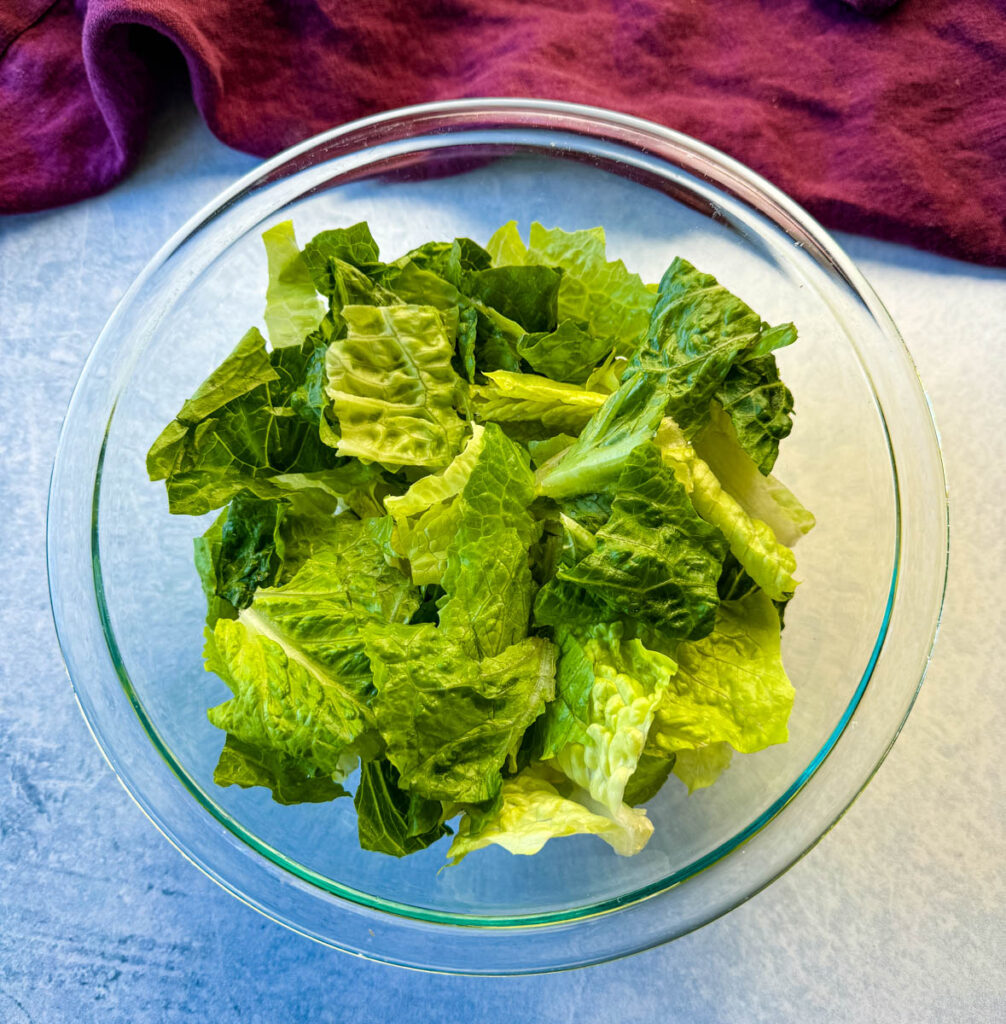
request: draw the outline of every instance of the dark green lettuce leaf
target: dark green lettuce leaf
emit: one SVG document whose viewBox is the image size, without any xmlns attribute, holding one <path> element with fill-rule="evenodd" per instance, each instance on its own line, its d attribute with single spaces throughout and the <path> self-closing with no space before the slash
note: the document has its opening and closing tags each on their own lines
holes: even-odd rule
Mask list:
<svg viewBox="0 0 1006 1024">
<path fill-rule="evenodd" d="M 625 459 L 617 484 L 610 519 L 597 533 L 597 548 L 573 567 L 559 566 L 557 577 L 584 588 L 627 619 L 645 622 L 671 638 L 700 638 L 712 630 L 718 601 L 717 583 L 728 547 L 720 532 L 698 517 L 684 488 L 662 462 L 657 446 L 644 442 Z"/>
<path fill-rule="evenodd" d="M 780 380 L 776 360 L 771 354 L 737 363 L 731 367 L 715 397 L 733 422 L 738 442 L 754 461 L 763 475 L 769 475 L 776 461 L 780 442 L 792 431 L 794 402 L 792 393 Z"/>
<path fill-rule="evenodd" d="M 223 526 L 228 512 L 224 510 L 214 521 L 204 534 L 193 539 L 194 561 L 200 578 L 202 590 L 207 603 L 206 625 L 212 629 L 218 618 L 235 618 L 238 610 L 228 601 L 218 594 L 220 563 L 220 549 Z"/>
<path fill-rule="evenodd" d="M 559 381 L 582 384 L 586 382 L 597 365 L 609 353 L 608 340 L 594 338 L 575 320 L 565 319 L 553 330 L 527 334 L 518 343 L 517 352 L 538 373 Z"/>
<path fill-rule="evenodd" d="M 710 420 L 710 403 L 716 399 L 732 418 L 740 442 L 764 474 L 770 471 L 778 453 L 778 442 L 792 430 L 792 396 L 781 382 L 772 350 L 795 341 L 796 333 L 791 323 L 772 328 L 744 303 L 707 274 L 702 273 L 684 259 L 676 258 L 662 279 L 646 339 L 628 374 L 637 368 L 663 376 L 668 397 L 667 411 L 688 438 L 694 437 Z"/>
<path fill-rule="evenodd" d="M 424 849 L 452 830 L 440 821 L 442 806 L 439 801 L 431 801 L 417 795 L 404 792 L 399 786 L 399 774 L 393 765 L 384 758 L 362 764 L 359 784 L 354 800 L 358 818 L 358 832 L 360 845 L 363 849 L 401 857 Z"/>
<path fill-rule="evenodd" d="M 236 785 L 242 788 L 261 787 L 271 789 L 275 802 L 286 805 L 327 802 L 348 794 L 345 789 L 328 774 L 320 773 L 309 764 L 278 751 L 247 743 L 229 734 L 214 772 L 214 782 L 221 787 Z"/>
<path fill-rule="evenodd" d="M 487 307 L 491 307 L 508 319 L 520 324 L 526 332 L 552 332 L 557 326 L 557 298 L 562 275 L 554 269 L 540 266 L 496 267 L 466 274 L 463 280 L 463 288 L 466 295 Z"/>
<path fill-rule="evenodd" d="M 426 623 L 413 626 L 372 626 L 365 631 L 367 654 L 372 665 L 378 696 L 373 706 L 388 758 L 401 773 L 400 785 L 410 792 L 434 800 L 477 803 L 494 797 L 502 781 L 501 770 L 509 752 L 516 750 L 527 727 L 535 720 L 554 693 L 555 656 L 550 641 L 529 637 L 491 658 L 476 660 L 445 631 Z"/>
<path fill-rule="evenodd" d="M 282 559 L 283 544 L 280 527 L 285 509 L 278 501 L 257 498 L 249 492 L 240 492 L 231 500 L 221 531 L 219 554 L 219 570 L 216 592 L 236 609 L 248 607 L 258 587 L 268 586 L 274 582 Z"/>
<path fill-rule="evenodd" d="M 379 257 L 379 248 L 373 238 L 366 222 L 361 222 L 346 228 L 333 229 L 319 233 L 304 247 L 303 258 L 318 291 L 326 295 L 331 295 L 330 260 L 335 259 L 343 261 L 368 274 L 382 267 Z"/>
<path fill-rule="evenodd" d="M 317 427 L 295 411 L 290 402 L 302 383 L 314 351 L 313 345 L 283 348 L 268 354 L 261 334 L 254 327 L 214 373 L 201 385 L 151 447 L 147 457 L 147 470 L 151 480 L 165 480 L 171 512 L 198 515 L 223 505 L 244 488 L 264 498 L 276 493 L 269 479 L 282 473 L 310 473 L 337 465 L 335 452 L 322 443 Z"/>
<path fill-rule="evenodd" d="M 655 797 L 667 780 L 674 769 L 678 755 L 674 752 L 668 753 L 657 747 L 650 749 L 645 747 L 638 760 L 636 767 L 625 788 L 623 798 L 624 802 L 630 806 L 636 806 L 647 803 Z"/>
<path fill-rule="evenodd" d="M 559 268 L 564 272 L 558 298 L 558 315 L 560 320 L 569 318 L 585 325 L 588 332 L 602 348 L 601 355 L 614 348 L 622 355 L 632 355 L 637 349 L 646 330 L 655 297 L 638 276 L 629 272 L 621 261 L 607 262 L 606 241 L 603 228 L 568 232 L 558 229 L 546 229 L 538 222 L 531 224 L 528 247 L 520 238 L 514 221 L 500 227 L 486 246 L 496 266 L 515 265 L 538 265 Z"/>
</svg>

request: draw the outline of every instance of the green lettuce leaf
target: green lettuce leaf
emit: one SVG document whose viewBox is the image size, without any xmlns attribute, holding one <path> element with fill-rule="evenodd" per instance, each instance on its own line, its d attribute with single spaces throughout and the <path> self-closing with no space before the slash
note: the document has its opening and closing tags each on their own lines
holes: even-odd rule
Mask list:
<svg viewBox="0 0 1006 1024">
<path fill-rule="evenodd" d="M 537 473 L 539 492 L 554 498 L 562 498 L 604 490 L 616 480 L 628 455 L 641 444 L 653 437 L 663 418 L 666 398 L 659 380 L 652 375 L 638 374 L 626 379 L 617 391 L 606 398 L 580 433 L 576 443 L 540 468 Z"/>
<path fill-rule="evenodd" d="M 622 805 L 615 816 L 602 813 L 587 796 L 584 801 L 579 800 L 575 791 L 565 795 L 560 790 L 569 788 L 559 783 L 557 788 L 555 775 L 546 768 L 531 766 L 502 784 L 502 799 L 497 812 L 474 827 L 470 815 L 463 816 L 448 852 L 451 863 L 456 864 L 469 854 L 493 844 L 500 846 L 512 854 L 531 855 L 539 852 L 548 840 L 576 834 L 599 835 L 618 855 L 629 856 L 639 852 L 652 834 L 653 827 L 645 813 Z"/>
<path fill-rule="evenodd" d="M 236 785 L 242 788 L 261 787 L 271 789 L 275 802 L 286 805 L 327 802 L 347 794 L 346 790 L 328 774 L 320 773 L 309 764 L 270 748 L 262 748 L 242 741 L 234 736 L 228 735 L 214 773 L 214 782 L 221 787 Z"/>
<path fill-rule="evenodd" d="M 697 748 L 688 748 L 678 751 L 673 763 L 673 772 L 687 787 L 690 794 L 699 789 L 711 786 L 730 765 L 733 755 L 733 750 L 727 742 L 720 742 Z"/>
<path fill-rule="evenodd" d="M 332 295 L 332 283 L 329 263 L 333 259 L 344 261 L 367 275 L 383 267 L 379 259 L 379 250 L 365 221 L 346 228 L 340 228 L 324 231 L 315 236 L 303 249 L 303 259 L 318 291 L 326 295 Z"/>
<path fill-rule="evenodd" d="M 573 319 L 586 325 L 587 332 L 594 338 L 604 342 L 606 347 L 599 355 L 615 346 L 623 354 L 633 354 L 646 330 L 655 297 L 637 275 L 629 272 L 621 261 L 607 262 L 606 257 L 606 238 L 602 228 L 568 232 L 558 229 L 546 229 L 538 222 L 531 224 L 528 247 L 523 246 L 514 221 L 499 228 L 487 245 L 495 265 L 537 265 L 562 268 L 563 275 L 558 298 L 559 320 Z"/>
<path fill-rule="evenodd" d="M 399 788 L 399 775 L 393 765 L 384 758 L 362 764 L 360 781 L 354 800 L 358 818 L 358 833 L 361 848 L 400 857 L 425 849 L 444 835 L 451 833 L 451 829 L 440 821 L 442 803 L 407 793 Z"/>
<path fill-rule="evenodd" d="M 202 590 L 207 603 L 206 625 L 212 629 L 218 618 L 235 618 L 238 610 L 228 601 L 220 596 L 218 592 L 220 572 L 220 551 L 223 526 L 228 515 L 225 509 L 201 536 L 195 538 L 193 544 L 195 565 L 200 578 Z"/>
<path fill-rule="evenodd" d="M 554 693 L 555 650 L 547 640 L 529 638 L 482 662 L 474 659 L 445 632 L 429 623 L 406 626 L 374 626 L 366 630 L 366 651 L 372 665 L 378 696 L 374 704 L 378 727 L 387 749 L 387 757 L 400 773 L 400 786 L 427 799 L 462 802 L 479 802 L 492 798 L 500 787 L 503 762 Z"/>
<path fill-rule="evenodd" d="M 707 423 L 713 398 L 736 410 L 736 426 L 744 431 L 744 444 L 751 443 L 756 460 L 767 473 L 778 451 L 778 438 L 789 432 L 792 398 L 778 379 L 771 350 L 796 338 L 791 324 L 771 329 L 744 303 L 707 274 L 702 273 L 680 257 L 672 263 L 659 285 L 658 297 L 644 344 L 633 362 L 645 372 L 661 375 L 668 395 L 667 411 L 689 439 Z M 755 361 L 750 370 L 739 367 L 748 358 Z"/>
<path fill-rule="evenodd" d="M 274 582 L 283 558 L 283 541 L 280 529 L 285 509 L 278 501 L 258 499 L 248 492 L 239 492 L 230 502 L 220 533 L 216 593 L 236 609 L 244 608 L 251 604 L 255 591 Z"/>
<path fill-rule="evenodd" d="M 665 420 L 656 437 L 663 461 L 670 467 L 689 495 L 696 511 L 707 522 L 719 529 L 728 542 L 730 551 L 751 578 L 774 600 L 784 602 L 791 598 L 798 584 L 793 575 L 796 569 L 796 559 L 791 550 L 779 542 L 771 528 L 765 523 L 748 515 L 738 502 L 724 490 L 707 464 L 696 455 L 694 449 L 684 438 L 671 420 Z"/>
<path fill-rule="evenodd" d="M 269 277 L 264 317 L 272 348 L 302 344 L 306 336 L 317 328 L 322 318 L 323 312 L 311 274 L 297 244 L 292 222 L 287 220 L 269 229 L 262 236 L 266 251 Z"/>
<path fill-rule="evenodd" d="M 583 384 L 589 379 L 597 365 L 609 353 L 609 341 L 604 338 L 598 339 L 593 337 L 577 322 L 571 319 L 565 319 L 552 331 L 526 334 L 518 343 L 517 352 L 538 373 L 555 380 Z"/>
<path fill-rule="evenodd" d="M 617 483 L 610 519 L 597 534 L 597 548 L 573 566 L 559 566 L 557 577 L 584 588 L 625 618 L 649 624 L 667 638 L 700 638 L 712 631 L 718 600 L 716 585 L 728 547 L 719 531 L 698 517 L 684 488 L 663 464 L 659 450 L 648 441 L 634 450 L 624 461 Z"/>
<path fill-rule="evenodd" d="M 447 546 L 442 583 L 446 594 L 440 605 L 440 626 L 474 657 L 487 657 L 499 654 L 527 634 L 533 587 L 528 552 L 540 529 L 528 509 L 534 497 L 534 480 L 526 453 L 503 434 L 498 425 L 490 424 L 483 432 L 485 440 L 454 508 L 456 529 Z"/>
<path fill-rule="evenodd" d="M 471 388 L 472 412 L 480 422 L 495 422 L 503 424 L 525 424 L 545 435 L 561 432 L 578 434 L 604 403 L 604 395 L 586 391 L 578 386 L 555 381 L 537 375 L 504 371 L 491 371 L 486 374 L 490 384 Z"/>
<path fill-rule="evenodd" d="M 682 643 L 677 648 L 678 672 L 674 675 L 657 708 L 650 734 L 651 744 L 668 752 L 702 748 L 724 742 L 740 753 L 751 753 L 788 739 L 787 723 L 795 694 L 781 663 L 779 617 L 769 597 L 757 590 L 741 601 L 721 603 L 713 633 L 698 641 Z M 679 770 L 686 771 L 687 761 L 682 761 Z"/>
<path fill-rule="evenodd" d="M 740 445 L 751 457 L 762 474 L 769 475 L 777 459 L 780 441 L 789 435 L 793 426 L 792 414 L 794 407 L 793 395 L 780 379 L 775 356 L 768 355 L 733 364 L 716 394 L 717 401 L 731 419 Z"/>
<path fill-rule="evenodd" d="M 441 314 L 433 307 L 404 305 L 387 307 L 347 306 L 341 312 L 347 323 L 347 336 L 331 341 L 326 357 L 327 389 L 340 425 L 339 453 L 396 466 L 414 465 L 435 468 L 447 465 L 461 446 L 466 427 L 453 408 L 464 385 L 451 366 L 453 351 Z"/>
<path fill-rule="evenodd" d="M 277 495 L 270 478 L 287 472 L 313 472 L 333 466 L 337 461 L 333 452 L 322 443 L 317 427 L 295 411 L 290 402 L 301 383 L 315 348 L 311 345 L 282 348 L 268 354 L 261 334 L 253 327 L 235 349 L 185 403 L 179 413 L 156 440 L 147 455 L 147 471 L 152 480 L 165 480 L 171 513 L 201 515 L 228 502 L 237 492 L 246 489 L 264 498 Z"/>
<path fill-rule="evenodd" d="M 383 279 L 384 283 L 406 302 L 429 305 L 443 311 L 458 310 L 459 317 L 475 315 L 475 334 L 473 343 L 466 337 L 466 348 L 471 344 L 475 365 L 483 372 L 501 369 L 516 371 L 520 369 L 520 358 L 517 352 L 517 344 L 526 332 L 523 327 L 493 307 L 463 291 L 463 280 L 456 284 L 406 258 L 399 265 L 389 268 Z"/>
<path fill-rule="evenodd" d="M 552 758 L 562 772 L 614 815 L 622 804 L 627 784 L 636 771 L 656 709 L 677 666 L 669 657 L 646 649 L 638 639 L 625 639 L 622 623 L 594 628 L 586 637 L 564 629 L 557 638 L 560 650 L 555 700 L 549 704 L 538 728 L 542 736 L 542 758 Z"/>
<path fill-rule="evenodd" d="M 638 758 L 635 770 L 627 782 L 623 797 L 625 804 L 635 807 L 647 803 L 657 795 L 675 768 L 677 759 L 683 752 L 668 752 L 657 746 L 647 744 Z"/>
<path fill-rule="evenodd" d="M 557 326 L 557 301 L 562 274 L 546 266 L 492 267 L 491 268 L 465 274 L 462 285 L 465 295 L 486 307 L 490 307 L 531 333 L 549 333 Z"/>
<path fill-rule="evenodd" d="M 784 485 L 772 476 L 763 474 L 756 463 L 740 444 L 732 421 L 714 401 L 709 424 L 693 440 L 695 453 L 706 462 L 722 486 L 741 506 L 750 517 L 766 522 L 781 543 L 791 547 L 815 525 L 814 517 Z"/>
<path fill-rule="evenodd" d="M 406 622 L 419 606 L 418 593 L 398 571 L 388 565 L 365 523 L 341 516 L 337 523 L 338 538 L 305 563 L 285 586 L 259 589 L 251 606 L 242 610 L 236 620 L 220 618 L 207 634 L 206 667 L 226 681 L 234 697 L 209 711 L 210 722 L 247 744 L 283 753 L 328 774 L 340 771 L 340 758 L 373 747 L 366 735 L 374 725 L 369 705 L 374 690 L 371 669 L 364 649 L 363 630 L 368 625 Z"/>
</svg>

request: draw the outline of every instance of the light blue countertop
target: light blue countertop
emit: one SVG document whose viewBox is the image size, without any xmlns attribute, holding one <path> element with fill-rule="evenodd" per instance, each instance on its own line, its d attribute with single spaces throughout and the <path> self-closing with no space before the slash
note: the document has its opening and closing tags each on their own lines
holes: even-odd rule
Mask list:
<svg viewBox="0 0 1006 1024">
<path fill-rule="evenodd" d="M 48 606 L 44 549 L 46 490 L 60 422 L 81 366 L 103 323 L 138 271 L 182 222 L 256 161 L 218 144 L 188 109 L 163 115 L 141 169 L 111 193 L 73 207 L 0 221 L 0 489 L 4 589 L 0 649 L 0 1022 L 292 1022 L 662 1022 L 987 1022 L 1006 1020 L 1006 791 L 1004 787 L 1006 624 L 1002 611 L 1006 560 L 1006 333 L 1006 274 L 880 243 L 843 238 L 902 329 L 931 395 L 943 440 L 952 496 L 952 565 L 942 635 L 921 697 L 891 755 L 863 796 L 823 842 L 769 889 L 721 920 L 672 944 L 618 963 L 555 976 L 500 980 L 429 976 L 353 959 L 288 932 L 227 895 L 182 858 L 143 817 L 104 762 L 78 711 L 60 659 Z"/>
</svg>

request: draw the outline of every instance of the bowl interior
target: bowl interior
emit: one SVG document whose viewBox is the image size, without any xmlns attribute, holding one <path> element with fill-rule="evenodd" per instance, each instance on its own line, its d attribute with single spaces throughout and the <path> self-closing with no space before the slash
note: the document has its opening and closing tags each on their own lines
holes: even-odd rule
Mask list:
<svg viewBox="0 0 1006 1024">
<path fill-rule="evenodd" d="M 683 173 L 658 180 L 624 162 L 593 160 L 535 141 L 504 151 L 472 139 L 415 150 L 403 166 L 373 156 L 363 171 L 331 181 L 308 180 L 227 244 L 193 277 L 164 266 L 160 288 L 169 297 L 120 371 L 122 381 L 105 440 L 94 513 L 95 570 L 106 635 L 121 678 L 154 743 L 206 809 L 243 844 L 324 889 L 409 916 L 490 923 L 577 916 L 680 881 L 732 849 L 770 816 L 826 755 L 865 686 L 886 622 L 896 557 L 897 488 L 884 420 L 855 345 L 855 293 L 810 272 L 804 255 L 785 234 L 707 182 Z M 796 427 L 783 446 L 776 473 L 817 516 L 817 528 L 796 547 L 802 584 L 788 611 L 783 639 L 783 659 L 797 692 L 787 744 L 736 760 L 716 786 L 691 795 L 673 778 L 649 807 L 656 833 L 642 854 L 625 860 L 591 837 L 554 840 L 535 858 L 516 857 L 493 847 L 442 871 L 447 841 L 401 861 L 359 850 L 352 802 L 283 807 L 262 790 L 219 789 L 211 778 L 224 736 L 207 722 L 206 709 L 230 696 L 223 683 L 202 669 L 203 596 L 192 562 L 192 540 L 210 522 L 169 515 L 162 485 L 148 482 L 143 461 L 149 445 L 195 387 L 253 323 L 261 325 L 267 265 L 258 234 L 273 223 L 291 216 L 302 244 L 317 231 L 366 219 L 388 258 L 428 240 L 466 235 L 482 243 L 501 222 L 516 218 L 524 232 L 533 219 L 568 229 L 604 226 L 610 255 L 654 282 L 677 254 L 714 274 L 770 322 L 793 320 L 801 333 L 797 344 L 779 353 L 780 371 L 796 396 Z M 416 173 L 435 156 L 435 175 Z"/>
</svg>

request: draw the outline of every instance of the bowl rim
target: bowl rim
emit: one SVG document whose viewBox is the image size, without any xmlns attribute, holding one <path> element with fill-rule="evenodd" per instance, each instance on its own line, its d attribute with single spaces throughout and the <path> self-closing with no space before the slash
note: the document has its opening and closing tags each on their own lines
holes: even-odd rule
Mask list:
<svg viewBox="0 0 1006 1024">
<path fill-rule="evenodd" d="M 514 115 L 526 119 L 513 125 L 536 129 L 556 127 L 542 121 L 550 116 L 574 121 L 580 126 L 622 128 L 671 144 L 730 176 L 734 181 L 770 200 L 815 239 L 862 301 L 888 340 L 901 348 L 925 401 L 942 474 L 944 519 L 948 525 L 945 470 L 930 403 L 902 339 L 873 289 L 835 240 L 794 201 L 743 164 L 707 144 L 653 122 L 598 107 L 546 100 L 501 97 L 426 103 L 391 110 L 346 123 L 302 141 L 253 168 L 190 217 L 154 255 L 121 298 L 85 361 L 60 432 L 51 481 L 47 517 L 47 558 L 51 605 L 57 636 L 77 702 L 96 743 L 125 789 L 156 827 L 195 865 L 225 888 L 279 922 L 310 935 L 247 897 L 188 851 L 148 807 L 117 765 L 102 739 L 70 667 L 69 638 L 61 624 L 54 578 L 55 539 L 59 530 L 53 519 L 59 481 L 58 468 L 76 403 L 104 341 L 120 315 L 187 238 L 243 194 L 298 157 L 360 131 L 400 123 L 420 123 L 424 118 Z M 407 917 L 417 922 L 466 928 L 510 930 L 581 920 L 615 911 L 665 893 L 733 852 L 770 823 L 809 782 L 839 741 L 859 705 L 886 640 L 901 568 L 900 492 L 894 452 L 888 437 L 897 522 L 893 572 L 886 607 L 871 656 L 851 700 L 823 746 L 790 786 L 745 828 L 677 873 L 626 894 L 576 909 L 504 918 L 431 911 L 375 897 L 294 869 L 285 856 L 272 857 L 261 840 L 249 843 L 247 830 L 220 819 L 220 808 L 206 806 L 160 740 L 129 683 L 114 649 L 114 632 L 102 611 L 99 562 L 95 558 L 95 592 L 104 635 L 121 683 L 151 741 L 192 795 L 216 818 L 256 852 L 327 894 L 385 915 Z M 939 601 L 921 672 L 904 715 L 876 763 L 841 810 L 822 831 L 761 884 L 697 925 L 705 924 L 745 901 L 804 856 L 830 829 L 871 779 L 899 733 L 925 676 L 939 626 L 947 579 L 945 557 Z M 104 446 L 98 460 L 92 509 L 95 551 L 97 543 L 97 491 Z M 878 399 L 878 411 L 884 423 L 884 414 Z"/>
</svg>

